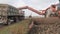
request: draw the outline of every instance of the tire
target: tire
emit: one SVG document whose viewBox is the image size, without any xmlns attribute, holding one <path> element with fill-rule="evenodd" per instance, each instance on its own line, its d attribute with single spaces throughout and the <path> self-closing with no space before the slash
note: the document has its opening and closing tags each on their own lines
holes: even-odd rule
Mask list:
<svg viewBox="0 0 60 34">
<path fill-rule="evenodd" d="M 8 20 L 5 25 L 10 25 L 11 23 L 12 22 L 8 22 Z"/>
<path fill-rule="evenodd" d="M 10 25 L 12 23 L 8 22 L 3 25 Z"/>
<path fill-rule="evenodd" d="M 7 25 L 10 25 L 11 23 L 12 22 L 8 22 Z"/>
</svg>

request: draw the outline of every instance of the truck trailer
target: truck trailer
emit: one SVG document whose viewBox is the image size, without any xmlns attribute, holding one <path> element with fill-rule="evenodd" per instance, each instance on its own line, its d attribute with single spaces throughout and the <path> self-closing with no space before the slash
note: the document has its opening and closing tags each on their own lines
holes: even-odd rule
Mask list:
<svg viewBox="0 0 60 34">
<path fill-rule="evenodd" d="M 0 4 L 0 23 L 7 24 L 11 24 L 12 22 L 16 22 L 22 19 L 20 18 L 23 17 L 22 20 L 24 17 L 24 13 L 21 14 L 23 15 L 20 15 L 19 11 L 20 12 L 16 7 L 6 4 Z M 24 11 L 20 11 L 22 12 Z"/>
</svg>

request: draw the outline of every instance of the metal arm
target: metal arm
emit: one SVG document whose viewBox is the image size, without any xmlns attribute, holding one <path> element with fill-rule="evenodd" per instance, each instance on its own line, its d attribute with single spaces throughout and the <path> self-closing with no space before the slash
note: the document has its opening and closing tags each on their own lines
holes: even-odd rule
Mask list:
<svg viewBox="0 0 60 34">
<path fill-rule="evenodd" d="M 25 7 L 20 7 L 19 10 L 27 9 L 32 11 L 40 15 L 43 15 L 43 13 L 42 13 L 37 10 L 33 8 L 28 6 L 23 6 Z"/>
</svg>

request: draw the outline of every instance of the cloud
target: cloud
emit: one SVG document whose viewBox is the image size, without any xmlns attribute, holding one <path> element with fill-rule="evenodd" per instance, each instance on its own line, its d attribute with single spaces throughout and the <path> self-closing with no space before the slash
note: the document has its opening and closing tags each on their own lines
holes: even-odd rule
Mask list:
<svg viewBox="0 0 60 34">
<path fill-rule="evenodd" d="M 9 2 L 6 0 L 0 0 L 0 4 L 3 3 L 3 4 L 7 4 Z"/>
<path fill-rule="evenodd" d="M 27 3 L 27 5 L 32 7 L 38 10 L 45 9 L 51 5 L 52 4 L 58 3 L 58 0 L 23 0 L 26 5 Z M 36 13 L 32 12 L 29 11 L 29 15 L 32 13 L 33 16 L 38 16 Z M 26 11 L 27 14 L 25 15 L 28 15 L 28 12 Z"/>
<path fill-rule="evenodd" d="M 24 0 L 24 4 L 25 3 L 28 5 L 33 7 L 34 8 L 38 9 L 38 10 L 42 9 L 46 9 L 48 7 L 52 4 L 58 3 L 58 0 Z"/>
<path fill-rule="evenodd" d="M 0 5 L 1 3 L 4 4 L 9 4 L 14 6 L 17 7 L 25 6 L 26 4 L 21 0 L 0 0 Z"/>
<path fill-rule="evenodd" d="M 5 4 L 10 4 L 16 7 L 19 7 L 27 5 L 32 7 L 38 9 L 38 10 L 48 8 L 46 7 L 52 4 L 57 3 L 58 3 L 58 0 L 0 0 L 0 3 L 5 3 L 3 4 L 7 3 Z M 40 7 L 40 8 L 39 9 L 39 7 Z"/>
<path fill-rule="evenodd" d="M 16 7 L 19 7 L 27 5 L 21 0 L 16 1 L 18 0 L 10 0 L 9 3 L 10 4 Z"/>
<path fill-rule="evenodd" d="M 15 7 L 21 7 L 21 6 L 24 6 L 27 5 L 30 6 L 38 10 L 45 9 L 52 4 L 58 3 L 58 0 L 0 0 L 0 3 L 3 3 L 3 4 L 9 4 L 15 6 Z M 33 13 L 32 15 L 37 16 L 37 14 L 33 12 L 31 12 L 29 10 L 25 10 L 26 12 L 25 12 L 25 15 L 27 16 L 28 15 L 29 16 L 31 13 Z M 29 12 L 28 11 L 29 11 Z"/>
</svg>

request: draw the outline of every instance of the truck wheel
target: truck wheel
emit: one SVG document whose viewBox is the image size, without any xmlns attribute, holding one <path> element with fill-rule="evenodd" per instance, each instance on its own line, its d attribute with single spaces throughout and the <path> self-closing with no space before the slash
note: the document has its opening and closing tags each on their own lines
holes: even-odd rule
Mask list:
<svg viewBox="0 0 60 34">
<path fill-rule="evenodd" d="M 6 26 L 7 25 L 10 25 L 11 23 L 12 22 L 7 22 Z"/>
<path fill-rule="evenodd" d="M 3 24 L 6 25 L 10 25 L 12 23 L 10 22 L 5 23 L 7 24 Z"/>
<path fill-rule="evenodd" d="M 12 22 L 8 22 L 7 25 L 10 25 L 11 23 Z"/>
</svg>

